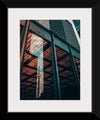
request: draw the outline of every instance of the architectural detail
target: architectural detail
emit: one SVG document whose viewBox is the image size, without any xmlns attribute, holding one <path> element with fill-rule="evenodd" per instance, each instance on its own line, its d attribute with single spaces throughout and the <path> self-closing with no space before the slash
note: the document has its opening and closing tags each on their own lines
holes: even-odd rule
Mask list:
<svg viewBox="0 0 100 120">
<path fill-rule="evenodd" d="M 20 44 L 21 52 L 24 47 L 24 52 L 22 52 L 23 56 L 20 67 L 21 68 L 20 75 L 20 99 L 23 100 L 79 100 L 80 98 L 80 46 L 78 42 L 77 38 L 72 25 L 69 21 L 65 20 L 29 20 L 29 22 L 28 27 L 25 27 L 27 22 L 27 20 L 22 20 L 21 22 L 20 20 L 20 24 L 21 46 Z M 27 34 L 24 32 L 27 31 Z"/>
</svg>

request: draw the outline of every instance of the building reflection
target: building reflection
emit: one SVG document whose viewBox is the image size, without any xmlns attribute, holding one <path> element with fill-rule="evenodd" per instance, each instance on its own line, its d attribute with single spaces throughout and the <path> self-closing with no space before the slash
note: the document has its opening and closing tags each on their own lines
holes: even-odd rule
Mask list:
<svg viewBox="0 0 100 120">
<path fill-rule="evenodd" d="M 75 69 L 73 69 L 72 59 L 73 58 L 73 60 L 75 64 L 77 73 L 80 78 L 80 62 L 79 57 L 77 58 L 76 56 L 79 56 L 79 53 L 74 50 L 74 47 L 73 50 L 73 54 L 70 51 L 69 53 L 69 48 L 67 44 L 67 43 L 60 41 L 62 40 L 55 35 L 53 36 L 56 36 L 52 39 L 56 41 L 54 46 L 53 46 L 51 41 L 49 41 L 43 37 L 39 37 L 38 35 L 34 33 L 30 30 L 28 33 L 25 46 L 25 51 L 23 59 L 23 63 L 21 69 L 22 67 L 20 82 L 20 99 L 23 100 L 50 100 L 59 99 L 57 95 L 57 97 L 55 97 L 57 92 L 58 87 L 57 84 L 59 84 L 59 90 L 58 90 L 61 95 L 61 99 L 64 100 L 76 100 L 80 99 L 80 95 L 78 93 L 77 89 L 77 85 L 75 75 Z M 54 27 L 55 28 L 54 30 L 58 32 L 56 33 L 59 34 L 59 32 L 63 39 L 65 39 L 65 36 L 63 35 L 65 31 L 63 30 L 60 31 L 60 28 L 57 30 L 56 25 L 60 25 L 63 23 L 59 20 L 60 21 L 55 21 L 54 19 L 54 22 L 50 21 L 50 24 L 52 28 L 51 31 Z M 56 76 L 54 73 L 54 68 L 56 68 L 57 74 Z M 22 27 L 21 26 L 20 29 L 20 35 L 23 31 Z M 54 61 L 54 58 L 52 56 L 54 51 L 55 59 Z M 68 23 L 64 25 L 66 25 L 70 26 L 70 24 Z M 71 28 L 69 33 L 67 34 L 71 33 L 72 28 Z M 48 28 L 48 24 L 46 24 L 47 29 Z M 71 54 L 72 54 L 72 57 L 71 59 L 70 53 Z M 41 24 L 43 24 L 47 21 L 45 21 Z M 70 36 L 70 40 L 71 40 L 71 36 L 69 35 Z M 67 47 L 68 48 L 63 48 L 63 47 Z M 67 21 L 63 21 L 64 23 Z M 73 42 L 72 46 L 74 44 Z M 56 66 L 56 67 L 54 66 L 55 64 Z M 59 83 L 56 82 L 59 81 Z M 73 39 L 74 41 L 74 36 Z"/>
<path fill-rule="evenodd" d="M 37 99 L 42 96 L 40 95 L 43 94 L 44 94 L 44 98 L 51 99 L 53 99 L 54 96 L 53 95 L 54 90 L 53 85 L 52 68 L 51 50 L 50 43 L 35 35 L 36 34 L 29 33 L 28 35 L 26 48 L 26 52 L 24 58 L 24 64 L 22 72 L 21 83 L 21 93 L 22 99 Z M 33 94 L 33 98 L 32 96 Z M 48 94 L 49 93 L 51 94 Z"/>
</svg>

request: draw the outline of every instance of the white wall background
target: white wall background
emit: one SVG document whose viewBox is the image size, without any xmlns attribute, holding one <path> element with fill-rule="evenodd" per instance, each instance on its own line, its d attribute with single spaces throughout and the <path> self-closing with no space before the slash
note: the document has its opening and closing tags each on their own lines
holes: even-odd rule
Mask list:
<svg viewBox="0 0 100 120">
<path fill-rule="evenodd" d="M 57 8 L 49 9 L 51 8 L 43 9 L 36 8 L 34 9 L 24 9 L 20 8 L 20 9 L 13 8 L 9 8 L 8 11 L 8 112 L 56 112 L 91 112 L 92 110 L 92 96 L 91 92 L 92 88 L 91 73 L 91 62 L 92 64 L 91 57 L 92 57 L 91 54 L 92 44 L 91 39 L 91 27 L 92 29 L 91 22 L 91 8 L 66 9 L 65 8 L 55 9 Z M 20 20 L 23 19 L 35 19 L 39 20 L 60 19 L 64 19 L 68 20 L 69 19 L 71 20 L 76 19 L 80 19 L 81 23 L 81 41 L 80 45 L 81 51 L 81 59 L 80 57 L 81 63 L 81 80 L 80 84 L 81 92 L 81 99 L 79 100 L 69 100 L 47 101 L 41 100 L 43 101 L 29 100 L 20 100 Z"/>
</svg>

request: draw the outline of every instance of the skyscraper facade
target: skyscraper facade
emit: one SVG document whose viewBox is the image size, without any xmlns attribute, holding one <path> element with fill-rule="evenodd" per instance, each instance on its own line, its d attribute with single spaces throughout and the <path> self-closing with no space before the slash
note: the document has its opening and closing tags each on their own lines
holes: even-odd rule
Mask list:
<svg viewBox="0 0 100 120">
<path fill-rule="evenodd" d="M 80 47 L 77 36 L 75 32 L 71 23 L 67 20 L 21 20 L 20 23 L 20 99 L 23 100 L 33 100 L 37 99 L 42 100 L 79 100 L 80 98 Z"/>
</svg>

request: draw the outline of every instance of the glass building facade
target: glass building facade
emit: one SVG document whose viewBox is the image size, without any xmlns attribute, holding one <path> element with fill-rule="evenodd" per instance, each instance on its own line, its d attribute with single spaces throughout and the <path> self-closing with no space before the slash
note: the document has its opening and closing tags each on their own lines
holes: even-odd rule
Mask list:
<svg viewBox="0 0 100 120">
<path fill-rule="evenodd" d="M 80 47 L 76 36 L 72 26 L 70 22 L 66 20 L 20 20 L 20 100 L 79 100 L 80 98 Z"/>
</svg>

